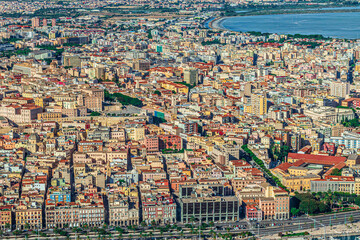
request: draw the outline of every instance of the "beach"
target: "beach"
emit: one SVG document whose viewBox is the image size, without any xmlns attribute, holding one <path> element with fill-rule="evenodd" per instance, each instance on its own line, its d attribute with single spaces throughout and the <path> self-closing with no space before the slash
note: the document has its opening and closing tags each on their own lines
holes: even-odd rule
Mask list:
<svg viewBox="0 0 360 240">
<path fill-rule="evenodd" d="M 219 30 L 225 30 L 229 31 L 227 29 L 223 28 L 221 24 L 225 19 L 229 18 L 230 17 L 220 17 L 216 18 L 209 23 L 209 27 L 210 29 Z"/>
</svg>

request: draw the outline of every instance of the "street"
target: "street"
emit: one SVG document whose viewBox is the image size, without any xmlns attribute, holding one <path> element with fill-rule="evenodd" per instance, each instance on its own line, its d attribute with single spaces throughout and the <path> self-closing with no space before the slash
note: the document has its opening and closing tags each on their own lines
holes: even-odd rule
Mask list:
<svg viewBox="0 0 360 240">
<path fill-rule="evenodd" d="M 207 238 L 211 236 L 215 233 L 219 234 L 239 234 L 243 232 L 250 232 L 257 237 L 264 238 L 275 234 L 298 231 L 309 231 L 312 229 L 316 229 L 320 231 L 326 226 L 342 225 L 360 221 L 360 211 L 349 212 L 312 216 L 302 216 L 294 219 L 279 221 L 281 220 L 272 220 L 257 222 L 251 222 L 241 221 L 233 223 L 215 223 L 214 227 L 210 227 L 204 230 L 201 230 L 200 236 Z M 192 237 L 198 238 L 199 234 L 197 228 L 198 226 L 195 222 L 194 227 L 194 231 L 191 231 L 191 228 L 187 228 L 183 225 L 179 224 L 177 226 L 181 227 L 182 231 L 173 230 L 161 233 L 158 229 L 152 230 L 151 228 L 133 231 L 121 235 L 121 239 L 153 239 L 157 238 Z M 69 232 L 69 237 L 65 236 L 60 236 L 49 231 L 46 231 L 47 237 L 38 237 L 35 235 L 29 236 L 28 239 L 69 239 L 92 239 L 105 237 L 93 232 L 78 233 Z M 106 234 L 107 239 L 119 239 L 119 232 L 112 230 Z M 3 236 L 3 239 L 23 239 L 25 236 Z M 235 226 L 247 226 L 247 228 L 239 229 Z M 324 228 L 324 235 L 326 232 Z"/>
</svg>

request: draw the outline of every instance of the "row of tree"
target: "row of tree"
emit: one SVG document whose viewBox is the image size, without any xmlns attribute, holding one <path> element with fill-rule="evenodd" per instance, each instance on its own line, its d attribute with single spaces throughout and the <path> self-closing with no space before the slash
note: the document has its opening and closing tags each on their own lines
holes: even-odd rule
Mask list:
<svg viewBox="0 0 360 240">
<path fill-rule="evenodd" d="M 117 100 L 119 102 L 124 105 L 131 105 L 139 107 L 141 107 L 143 106 L 143 102 L 140 99 L 131 97 L 120 93 L 115 93 L 111 94 L 106 90 L 105 89 L 104 94 L 105 100 L 109 101 L 113 101 Z"/>
<path fill-rule="evenodd" d="M 277 186 L 278 186 L 287 191 L 288 191 L 287 189 L 276 176 L 273 175 L 269 169 L 265 166 L 264 162 L 257 157 L 248 147 L 246 144 L 242 146 L 242 148 L 257 164 L 258 165 L 260 166 L 263 171 L 264 172 L 273 179 Z"/>
</svg>

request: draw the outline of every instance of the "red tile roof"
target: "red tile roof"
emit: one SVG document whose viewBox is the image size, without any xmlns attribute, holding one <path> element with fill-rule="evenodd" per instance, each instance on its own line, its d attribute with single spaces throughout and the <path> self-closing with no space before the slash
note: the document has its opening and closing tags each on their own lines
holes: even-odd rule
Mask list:
<svg viewBox="0 0 360 240">
<path fill-rule="evenodd" d="M 290 163 L 284 162 L 286 163 L 283 163 L 276 167 L 275 169 L 279 169 L 283 171 L 287 171 L 289 167 L 294 166 Z"/>
<path fill-rule="evenodd" d="M 288 155 L 288 159 L 302 160 L 307 163 L 318 164 L 335 165 L 339 163 L 344 162 L 346 161 L 346 157 L 326 156 L 321 155 L 305 154 L 289 153 Z"/>
</svg>

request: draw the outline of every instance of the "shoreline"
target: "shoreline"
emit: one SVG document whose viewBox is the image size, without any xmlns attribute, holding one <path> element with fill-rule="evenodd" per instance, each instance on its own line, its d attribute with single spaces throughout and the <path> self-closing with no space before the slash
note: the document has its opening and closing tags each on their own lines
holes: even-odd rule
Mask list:
<svg viewBox="0 0 360 240">
<path fill-rule="evenodd" d="M 360 9 L 356 9 L 356 11 L 352 10 L 353 11 L 321 11 L 301 12 L 297 13 L 291 12 L 262 14 L 257 14 L 241 15 L 241 14 L 233 16 L 229 16 L 217 17 L 211 21 L 210 21 L 208 25 L 208 29 L 220 31 L 226 31 L 236 33 L 248 33 L 252 31 L 243 31 L 239 30 L 237 31 L 228 29 L 222 25 L 223 21 L 224 21 L 231 18 L 244 17 L 265 16 L 287 15 L 291 15 L 291 14 L 295 15 L 306 14 L 312 14 L 333 13 L 347 13 L 349 12 L 360 13 Z M 329 38 L 340 39 L 344 39 L 355 40 L 360 39 L 360 38 L 354 38 L 338 37 L 334 37 L 328 36 Z M 291 33 L 287 33 L 283 35 L 291 35 Z M 275 32 L 270 32 L 273 33 L 277 33 Z"/>
<path fill-rule="evenodd" d="M 262 16 L 290 15 L 292 14 L 296 15 L 303 14 L 307 14 L 336 13 L 345 13 L 356 12 L 360 12 L 360 8 L 358 9 L 352 9 L 336 10 L 312 11 L 306 11 L 306 9 L 301 9 L 305 11 L 293 12 L 288 12 L 286 11 L 281 13 L 277 12 L 271 13 L 272 12 L 267 13 L 263 13 L 262 14 L 261 9 L 259 13 L 255 12 L 245 15 L 241 14 L 232 16 L 217 17 L 210 22 L 209 21 L 208 28 L 210 29 L 227 31 L 236 32 L 241 32 L 239 31 L 234 31 L 226 28 L 221 25 L 221 23 L 225 20 L 230 18 L 241 17 Z"/>
<path fill-rule="evenodd" d="M 225 20 L 229 18 L 233 18 L 231 17 L 218 17 L 214 19 L 210 22 L 209 21 L 208 27 L 209 25 L 209 29 L 218 30 L 229 31 L 236 32 L 231 30 L 230 30 L 223 27 L 222 27 L 221 23 Z"/>
</svg>

